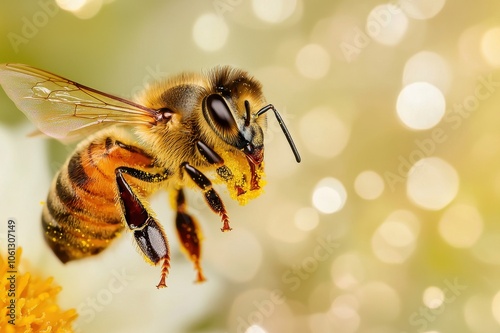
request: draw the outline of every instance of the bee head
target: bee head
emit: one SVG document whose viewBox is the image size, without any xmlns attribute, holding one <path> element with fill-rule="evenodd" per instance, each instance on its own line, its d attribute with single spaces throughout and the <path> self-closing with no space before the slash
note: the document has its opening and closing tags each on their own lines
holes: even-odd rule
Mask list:
<svg viewBox="0 0 500 333">
<path fill-rule="evenodd" d="M 300 157 L 282 120 L 275 108 L 271 105 L 265 105 L 265 101 L 261 91 L 261 85 L 245 72 L 227 67 L 217 68 L 213 73 L 211 81 L 212 91 L 202 100 L 202 110 L 205 119 L 215 133 L 225 142 L 243 152 L 252 164 L 260 164 L 263 159 L 264 138 L 263 131 L 267 125 L 265 112 L 273 109 L 298 161 L 300 161 Z"/>
<path fill-rule="evenodd" d="M 215 133 L 225 142 L 243 152 L 254 164 L 261 164 L 263 157 L 263 128 L 266 124 L 266 119 L 262 116 L 257 123 L 256 113 L 252 113 L 250 103 L 248 99 L 244 99 L 242 104 L 244 111 L 240 110 L 233 100 L 229 99 L 223 95 L 218 93 L 213 93 L 204 98 L 202 106 L 203 113 L 206 120 Z"/>
</svg>

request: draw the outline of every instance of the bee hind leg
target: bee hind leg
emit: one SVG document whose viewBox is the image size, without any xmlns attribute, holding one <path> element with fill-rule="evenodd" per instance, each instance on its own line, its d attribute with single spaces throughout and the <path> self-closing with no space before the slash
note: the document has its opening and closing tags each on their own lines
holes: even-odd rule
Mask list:
<svg viewBox="0 0 500 333">
<path fill-rule="evenodd" d="M 196 219 L 186 212 L 186 205 L 184 193 L 182 189 L 178 189 L 175 193 L 175 206 L 177 212 L 176 219 L 176 227 L 181 245 L 188 257 L 193 263 L 197 272 L 197 278 L 195 282 L 199 283 L 206 280 L 203 273 L 200 263 L 201 251 L 201 244 L 202 236 Z"/>
<path fill-rule="evenodd" d="M 120 167 L 115 170 L 117 186 L 118 186 L 119 199 L 127 226 L 133 233 L 136 243 L 147 259 L 156 265 L 163 259 L 160 282 L 158 283 L 157 288 L 161 288 L 166 287 L 166 278 L 168 274 L 170 266 L 169 246 L 164 232 L 161 226 L 152 215 L 140 200 L 125 179 L 123 174 L 128 174 L 135 178 L 150 182 L 158 182 L 167 178 L 169 174 L 166 171 L 165 174 L 153 174 L 132 168 L 124 167 Z"/>
</svg>

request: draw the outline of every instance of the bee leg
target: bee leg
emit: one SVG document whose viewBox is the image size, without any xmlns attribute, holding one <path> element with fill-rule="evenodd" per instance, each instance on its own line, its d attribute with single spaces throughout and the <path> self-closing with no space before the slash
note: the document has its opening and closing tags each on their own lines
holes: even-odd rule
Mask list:
<svg viewBox="0 0 500 333">
<path fill-rule="evenodd" d="M 196 145 L 197 145 L 198 150 L 208 163 L 215 165 L 218 165 L 216 172 L 224 181 L 228 182 L 234 177 L 230 169 L 225 165 L 223 158 L 219 156 L 216 152 L 202 141 L 197 141 Z M 241 186 L 235 185 L 237 191 L 237 195 L 241 195 L 245 193 L 245 190 Z"/>
<path fill-rule="evenodd" d="M 165 281 L 169 271 L 169 249 L 167 240 L 164 232 L 162 228 L 141 202 L 125 179 L 123 174 L 128 174 L 136 178 L 149 182 L 158 182 L 164 180 L 169 176 L 168 172 L 161 174 L 153 174 L 132 168 L 124 167 L 120 167 L 115 170 L 117 186 L 118 185 L 119 199 L 127 226 L 132 231 L 137 244 L 145 256 L 156 266 L 163 259 L 161 275 L 161 278 L 157 288 L 162 288 L 167 286 Z"/>
<path fill-rule="evenodd" d="M 190 177 L 195 183 L 204 193 L 205 199 L 208 204 L 213 211 L 221 216 L 221 218 L 223 225 L 221 229 L 223 232 L 232 230 L 229 225 L 229 218 L 223 203 L 216 191 L 212 188 L 212 184 L 210 180 L 202 173 L 199 170 L 185 162 L 182 166 Z"/>
<path fill-rule="evenodd" d="M 201 249 L 201 242 L 202 238 L 197 221 L 191 215 L 186 212 L 186 205 L 184 193 L 182 189 L 176 190 L 176 208 L 177 212 L 176 219 L 176 226 L 181 245 L 194 265 L 197 272 L 197 278 L 196 282 L 202 282 L 206 280 L 203 273 L 200 263 Z"/>
</svg>

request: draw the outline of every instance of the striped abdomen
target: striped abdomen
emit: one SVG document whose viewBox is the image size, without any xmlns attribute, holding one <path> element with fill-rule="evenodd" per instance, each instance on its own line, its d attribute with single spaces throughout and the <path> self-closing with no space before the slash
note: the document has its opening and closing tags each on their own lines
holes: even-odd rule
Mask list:
<svg viewBox="0 0 500 333">
<path fill-rule="evenodd" d="M 116 201 L 116 191 L 115 169 L 121 166 L 131 166 L 145 168 L 151 165 L 151 157 L 139 149 L 116 140 L 107 135 L 100 135 L 79 145 L 74 153 L 57 174 L 52 183 L 42 215 L 42 223 L 45 233 L 45 238 L 49 245 L 60 260 L 64 262 L 96 254 L 105 249 L 124 227 L 120 205 Z"/>
</svg>

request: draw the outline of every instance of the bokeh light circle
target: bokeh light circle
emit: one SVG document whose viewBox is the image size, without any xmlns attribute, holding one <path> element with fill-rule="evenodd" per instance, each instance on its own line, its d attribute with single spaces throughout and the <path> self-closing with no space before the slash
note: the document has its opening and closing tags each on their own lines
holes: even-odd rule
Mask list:
<svg viewBox="0 0 500 333">
<path fill-rule="evenodd" d="M 447 208 L 439 222 L 439 232 L 442 238 L 449 244 L 458 248 L 465 248 L 473 246 L 477 242 L 483 231 L 483 221 L 481 216 L 476 207 L 469 205 L 457 204 Z"/>
<path fill-rule="evenodd" d="M 443 291 L 441 288 L 434 286 L 430 286 L 424 290 L 422 298 L 423 302 L 427 307 L 431 309 L 435 309 L 441 306 L 445 300 L 445 296 Z"/>
<path fill-rule="evenodd" d="M 330 55 L 323 47 L 318 44 L 308 44 L 301 48 L 297 54 L 295 63 L 298 70 L 300 74 L 307 78 L 314 79 L 319 79 L 323 77 L 328 73 L 330 66 Z"/>
<path fill-rule="evenodd" d="M 81 8 L 86 4 L 87 0 L 56 0 L 56 2 L 59 7 L 64 10 L 74 12 L 72 11 L 77 11 Z"/>
<path fill-rule="evenodd" d="M 416 243 L 420 228 L 420 223 L 414 214 L 405 210 L 397 210 L 390 214 L 384 221 L 375 231 L 372 237 L 371 242 L 372 249 L 376 257 L 382 262 L 392 264 L 400 264 L 406 261 L 412 254 L 416 247 Z"/>
<path fill-rule="evenodd" d="M 492 295 L 488 295 L 483 292 L 470 292 L 467 288 L 472 286 L 469 284 L 465 284 L 465 282 L 458 279 L 459 284 L 465 288 L 465 292 L 469 294 L 466 298 L 463 308 L 463 316 L 466 324 L 465 331 L 470 332 L 496 332 L 499 330 L 498 325 L 494 317 L 494 313 L 492 313 Z M 464 289 L 455 289 L 455 293 L 450 293 L 451 299 L 455 300 L 459 297 L 464 297 Z"/>
<path fill-rule="evenodd" d="M 491 303 L 492 313 L 494 318 L 499 325 L 500 323 L 500 291 L 499 291 L 493 296 L 492 305 Z"/>
<path fill-rule="evenodd" d="M 412 202 L 421 207 L 430 210 L 438 210 L 443 208 L 447 205 L 454 199 L 458 192 L 459 186 L 459 176 L 455 169 L 448 163 L 442 159 L 437 157 L 428 157 L 420 160 L 410 169 L 407 181 L 407 195 Z"/>
<path fill-rule="evenodd" d="M 313 192 L 312 198 L 312 202 L 315 208 L 319 211 L 325 214 L 331 214 L 336 212 L 342 209 L 346 201 L 347 197 L 347 193 L 344 186 L 340 181 L 336 179 L 331 177 L 327 177 L 318 182 Z"/>
<path fill-rule="evenodd" d="M 331 266 L 330 272 L 333 283 L 340 289 L 349 289 L 357 287 L 364 279 L 365 275 L 365 270 L 364 265 L 359 254 L 354 252 L 349 252 L 340 255 L 336 257 Z"/>
<path fill-rule="evenodd" d="M 317 212 L 314 208 L 310 207 L 304 207 L 296 211 L 294 221 L 297 228 L 304 231 L 309 231 L 314 229 L 318 226 L 319 222 L 319 216 Z"/>
<path fill-rule="evenodd" d="M 291 16 L 297 8 L 297 0 L 277 0 L 273 1 L 259 0 L 252 0 L 252 7 L 254 12 L 257 17 L 263 21 L 270 23 L 279 23 L 285 20 Z"/>
<path fill-rule="evenodd" d="M 333 110 L 327 107 L 318 107 L 308 112 L 301 118 L 299 126 L 301 139 L 306 148 L 312 153 L 318 156 L 326 158 L 332 158 L 338 155 L 343 151 L 347 144 L 350 136 L 350 129 L 346 123 L 337 117 Z"/>
<path fill-rule="evenodd" d="M 273 209 L 266 214 L 266 223 L 265 227 L 271 237 L 281 242 L 292 243 L 301 243 L 307 235 L 306 231 L 312 230 L 306 228 L 315 228 L 319 222 L 319 214 L 317 210 L 311 207 L 308 207 L 304 210 L 290 203 L 284 203 L 280 204 L 274 204 Z M 290 224 L 290 221 L 295 221 L 295 223 Z M 304 220 L 307 218 L 311 218 L 311 220 Z"/>
<path fill-rule="evenodd" d="M 500 265 L 500 257 L 498 254 L 497 245 L 500 244 L 500 232 L 491 230 L 487 233 L 483 233 L 479 239 L 475 243 L 471 250 L 475 258 L 479 261 L 486 264 L 491 265 Z"/>
<path fill-rule="evenodd" d="M 483 56 L 487 62 L 491 65 L 495 67 L 500 67 L 500 27 L 495 27 L 485 32 L 481 40 L 481 49 Z"/>
<path fill-rule="evenodd" d="M 483 45 L 485 42 L 485 33 L 489 30 L 489 26 L 485 26 L 484 24 L 476 24 L 464 30 L 460 35 L 458 42 L 458 47 L 461 61 L 465 65 L 465 69 L 477 71 L 487 71 L 492 69 L 486 58 L 483 49 Z"/>
<path fill-rule="evenodd" d="M 362 198 L 368 200 L 373 200 L 379 197 L 383 193 L 385 186 L 384 180 L 379 174 L 371 170 L 367 170 L 360 173 L 356 178 L 354 182 L 354 187 L 357 194 Z"/>
<path fill-rule="evenodd" d="M 245 330 L 245 333 L 267 333 L 261 326 L 254 324 L 250 326 Z"/>
<path fill-rule="evenodd" d="M 428 51 L 422 51 L 415 54 L 409 59 L 406 62 L 403 74 L 403 85 L 408 85 L 417 82 L 427 82 L 437 87 L 443 92 L 448 92 L 452 81 L 452 74 L 449 62 L 443 57 L 436 53 Z"/>
<path fill-rule="evenodd" d="M 412 129 L 419 130 L 423 130 L 431 128 L 438 124 L 444 115 L 446 107 L 445 99 L 441 91 L 433 85 L 427 82 L 414 82 L 404 87 L 399 94 L 396 107 L 399 118 L 405 125 Z"/>
<path fill-rule="evenodd" d="M 381 4 L 374 7 L 367 17 L 366 26 L 366 33 L 375 41 L 384 45 L 395 45 L 399 43 L 407 31 L 408 25 L 408 19 L 404 12 L 399 9 L 398 7 L 393 4 Z"/>
<path fill-rule="evenodd" d="M 429 19 L 437 15 L 441 11 L 445 4 L 446 0 L 413 0 L 409 1 L 405 0 L 400 0 L 399 2 L 402 8 L 408 16 L 414 19 L 424 20 Z"/>
<path fill-rule="evenodd" d="M 205 51 L 210 52 L 216 51 L 220 49 L 225 45 L 229 32 L 228 27 L 223 18 L 213 13 L 207 13 L 198 17 L 193 27 L 192 35 L 196 45 Z"/>
<path fill-rule="evenodd" d="M 342 332 L 347 333 L 352 333 L 357 332 L 361 323 L 361 318 L 356 309 L 352 305 L 344 303 L 339 296 L 332 304 L 328 312 L 330 322 L 332 326 L 338 328 L 342 328 Z M 319 332 L 318 330 L 313 332 Z"/>
<path fill-rule="evenodd" d="M 381 225 L 378 231 L 387 244 L 393 247 L 404 247 L 412 244 L 415 240 L 415 236 L 411 229 L 403 223 L 396 221 L 387 221 Z"/>
<path fill-rule="evenodd" d="M 97 15 L 100 11 L 103 5 L 103 0 L 55 0 L 58 7 L 66 11 L 70 12 L 77 17 L 81 19 L 90 19 Z"/>
<path fill-rule="evenodd" d="M 360 301 L 360 305 L 359 312 L 362 318 L 365 316 L 370 316 L 371 320 L 383 323 L 389 322 L 395 320 L 399 315 L 401 311 L 401 301 L 400 296 L 394 287 L 385 282 L 379 281 L 370 281 L 360 286 L 356 293 Z M 380 306 L 382 299 L 384 306 Z"/>
</svg>

